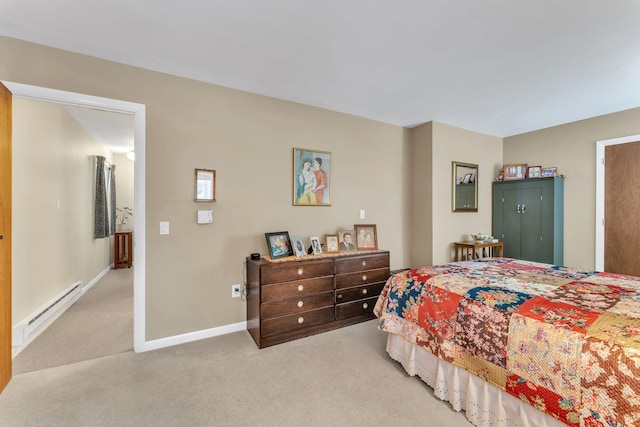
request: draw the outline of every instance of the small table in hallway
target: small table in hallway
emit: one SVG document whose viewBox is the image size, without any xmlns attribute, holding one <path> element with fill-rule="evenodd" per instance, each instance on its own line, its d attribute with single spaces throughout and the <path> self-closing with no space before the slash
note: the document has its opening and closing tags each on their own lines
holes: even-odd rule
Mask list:
<svg viewBox="0 0 640 427">
<path fill-rule="evenodd" d="M 454 242 L 454 262 L 481 258 L 486 256 L 491 257 L 497 256 L 502 257 L 503 255 L 503 242 L 500 241 L 496 242 L 489 242 L 468 241 L 464 242 Z"/>
<path fill-rule="evenodd" d="M 132 244 L 132 234 L 131 230 L 126 232 L 116 232 L 114 240 L 114 269 L 122 268 L 124 267 L 131 268 L 132 264 L 132 257 L 133 253 Z"/>
</svg>

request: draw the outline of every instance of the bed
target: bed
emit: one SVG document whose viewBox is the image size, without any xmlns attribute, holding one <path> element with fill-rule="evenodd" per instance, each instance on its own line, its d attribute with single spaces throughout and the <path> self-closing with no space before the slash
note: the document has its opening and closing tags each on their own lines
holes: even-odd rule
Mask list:
<svg viewBox="0 0 640 427">
<path fill-rule="evenodd" d="M 504 258 L 486 258 L 478 260 L 458 262 L 404 271 L 390 276 L 374 308 L 381 330 L 388 332 L 387 351 L 391 358 L 401 363 L 408 374 L 418 376 L 433 388 L 436 396 L 451 403 L 454 410 L 465 410 L 470 423 L 479 426 L 640 426 L 640 278 Z"/>
</svg>

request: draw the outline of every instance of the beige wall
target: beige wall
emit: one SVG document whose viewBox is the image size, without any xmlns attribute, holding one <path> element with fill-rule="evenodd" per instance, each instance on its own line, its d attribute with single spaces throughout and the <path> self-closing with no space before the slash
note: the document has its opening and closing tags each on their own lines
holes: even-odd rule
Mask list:
<svg viewBox="0 0 640 427">
<path fill-rule="evenodd" d="M 379 247 L 390 250 L 392 269 L 408 264 L 408 131 L 400 127 L 158 73 L 6 38 L 0 38 L 0 79 L 145 104 L 147 121 L 146 162 L 146 243 L 147 257 L 146 286 L 147 340 L 227 325 L 246 320 L 244 301 L 230 298 L 230 285 L 243 282 L 243 258 L 252 252 L 266 253 L 265 232 L 288 230 L 292 236 L 322 235 L 351 227 L 358 222 L 377 224 Z M 292 207 L 292 150 L 293 146 L 332 152 L 333 207 Z M 196 204 L 193 200 L 193 168 L 217 169 L 216 202 Z M 196 225 L 196 210 L 210 208 L 214 211 L 214 224 Z M 159 221 L 171 221 L 171 235 L 159 236 Z M 365 209 L 368 217 L 361 221 L 358 217 L 359 209 Z"/>
<path fill-rule="evenodd" d="M 111 154 L 58 104 L 15 98 L 13 102 L 13 246 L 12 268 L 13 272 L 13 325 L 17 324 L 77 281 L 87 284 L 109 265 L 111 253 L 111 239 L 93 239 L 93 216 L 94 156 L 100 154 L 111 160 Z"/>
<path fill-rule="evenodd" d="M 595 269 L 595 177 L 596 141 L 638 134 L 640 133 L 640 107 L 629 110 L 510 137 L 504 139 L 504 160 L 505 164 L 518 163 L 526 163 L 530 165 L 557 166 L 559 173 L 565 175 L 564 238 L 564 263 L 568 266 L 589 269 Z"/>
<path fill-rule="evenodd" d="M 593 267 L 595 140 L 640 133 L 640 108 L 616 114 L 503 139 L 434 122 L 412 130 L 365 119 L 149 71 L 6 38 L 0 37 L 0 79 L 146 104 L 147 126 L 146 163 L 147 340 L 232 324 L 246 319 L 244 301 L 230 298 L 230 284 L 243 282 L 243 258 L 251 252 L 266 253 L 265 232 L 288 230 L 291 235 L 323 235 L 361 223 L 377 223 L 379 246 L 391 251 L 391 268 L 447 262 L 451 259 L 451 242 L 467 238 L 469 232 L 491 230 L 491 185 L 502 163 L 524 163 L 557 166 L 567 177 L 565 191 L 565 264 L 580 267 Z M 332 151 L 333 203 L 332 207 L 292 207 L 292 151 L 293 147 Z M 479 209 L 477 213 L 451 213 L 451 161 L 479 164 Z M 217 202 L 196 204 L 193 200 L 193 168 L 217 169 Z M 210 208 L 215 212 L 213 225 L 196 225 L 196 210 Z M 171 222 L 171 235 L 159 236 L 159 221 Z M 358 210 L 366 209 L 367 219 L 358 220 Z"/>
<path fill-rule="evenodd" d="M 134 208 L 134 191 L 133 187 L 134 181 L 134 161 L 133 161 L 126 157 L 126 154 L 116 153 L 118 154 L 113 154 L 113 162 L 116 166 L 116 204 L 118 208 L 128 207 L 132 209 Z M 124 225 L 123 228 L 128 230 L 133 229 L 135 211 L 129 216 Z M 117 223 L 120 223 L 120 216 L 118 216 Z"/>
<path fill-rule="evenodd" d="M 469 233 L 476 232 L 491 233 L 491 185 L 502 162 L 502 139 L 500 138 L 458 128 L 437 122 L 430 122 L 412 130 L 411 148 L 412 152 L 411 164 L 412 176 L 412 223 L 411 266 L 415 267 L 424 265 L 445 263 L 452 260 L 452 242 L 469 239 Z M 478 164 L 478 212 L 452 212 L 452 161 Z"/>
<path fill-rule="evenodd" d="M 433 247 L 431 243 L 433 238 L 432 200 L 433 196 L 433 160 L 432 156 L 433 148 L 433 122 L 422 125 L 411 129 L 410 149 L 411 153 L 409 167 L 411 174 L 410 195 L 411 217 L 410 264 L 406 267 L 416 267 L 430 264 L 433 256 Z"/>
</svg>

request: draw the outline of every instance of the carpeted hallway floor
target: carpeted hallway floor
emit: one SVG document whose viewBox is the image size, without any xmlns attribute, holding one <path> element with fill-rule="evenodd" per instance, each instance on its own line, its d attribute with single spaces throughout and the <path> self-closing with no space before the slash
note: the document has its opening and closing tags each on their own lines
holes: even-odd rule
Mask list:
<svg viewBox="0 0 640 427">
<path fill-rule="evenodd" d="M 13 375 L 88 360 L 133 350 L 133 269 L 118 269 L 109 271 L 104 277 L 87 291 L 79 300 L 19 354 L 13 359 Z"/>
</svg>

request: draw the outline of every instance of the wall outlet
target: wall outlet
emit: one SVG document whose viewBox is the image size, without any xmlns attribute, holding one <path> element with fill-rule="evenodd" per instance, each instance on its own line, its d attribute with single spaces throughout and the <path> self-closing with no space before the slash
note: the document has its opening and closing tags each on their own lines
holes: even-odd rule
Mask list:
<svg viewBox="0 0 640 427">
<path fill-rule="evenodd" d="M 232 286 L 232 292 L 231 294 L 232 298 L 237 298 L 241 296 L 241 285 L 239 284 L 235 284 L 233 285 Z"/>
</svg>

